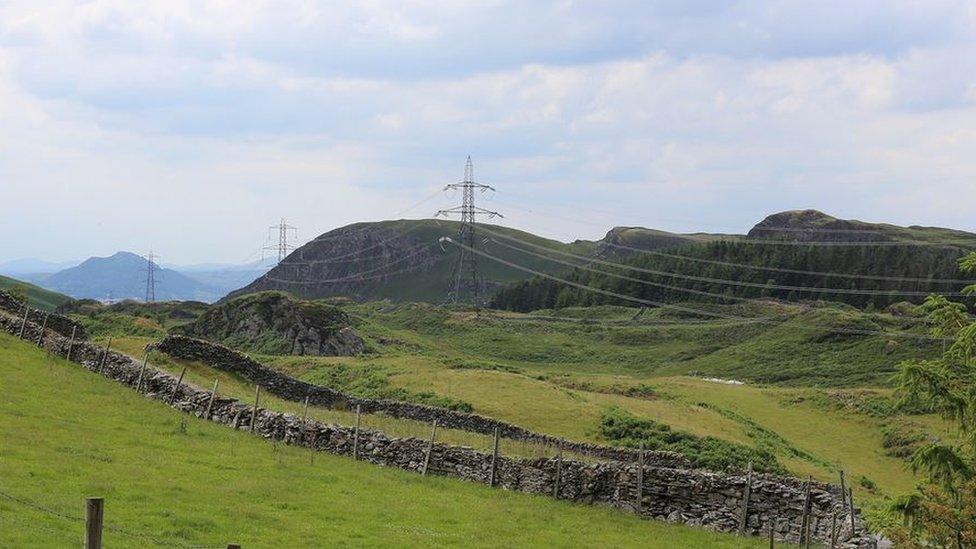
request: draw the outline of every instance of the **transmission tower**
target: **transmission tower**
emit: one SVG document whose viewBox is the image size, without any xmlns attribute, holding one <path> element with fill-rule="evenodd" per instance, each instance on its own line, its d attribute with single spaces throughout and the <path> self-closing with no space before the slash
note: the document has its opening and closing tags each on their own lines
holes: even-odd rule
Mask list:
<svg viewBox="0 0 976 549">
<path fill-rule="evenodd" d="M 154 259 L 157 259 L 151 250 L 150 251 L 147 256 L 146 277 L 146 292 L 145 303 L 155 303 L 155 266 Z"/>
<path fill-rule="evenodd" d="M 268 250 L 277 251 L 278 258 L 276 262 L 281 263 L 292 249 L 293 250 L 297 247 L 289 243 L 289 234 L 297 239 L 297 228 L 286 224 L 285 220 L 283 217 L 279 224 L 269 227 L 269 240 L 277 239 L 277 244 L 272 244 L 264 247 L 263 250 Z"/>
<path fill-rule="evenodd" d="M 475 207 L 475 189 L 482 192 L 495 191 L 494 187 L 474 181 L 473 164 L 469 154 L 466 161 L 463 181 L 446 185 L 444 191 L 462 189 L 462 205 L 438 211 L 435 216 L 453 217 L 458 214 L 461 223 L 458 235 L 458 241 L 471 249 L 475 249 L 475 238 L 476 216 L 503 217 L 500 213 Z M 479 294 L 481 287 L 481 280 L 479 275 L 476 254 L 464 248 L 459 248 L 459 254 L 453 271 L 448 299 L 456 303 L 465 300 L 465 294 L 469 295 L 472 303 L 476 306 L 480 305 Z"/>
</svg>

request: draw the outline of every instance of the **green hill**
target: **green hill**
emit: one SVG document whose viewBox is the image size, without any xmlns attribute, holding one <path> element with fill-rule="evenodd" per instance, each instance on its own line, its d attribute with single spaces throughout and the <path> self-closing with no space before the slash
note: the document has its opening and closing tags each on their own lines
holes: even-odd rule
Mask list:
<svg viewBox="0 0 976 549">
<path fill-rule="evenodd" d="M 78 544 L 83 536 L 84 497 L 105 497 L 105 546 L 225 547 L 231 541 L 246 547 L 401 546 L 475 546 L 762 547 L 762 540 L 738 538 L 654 521 L 642 521 L 618 511 L 570 504 L 541 497 L 511 493 L 446 478 L 428 477 L 264 441 L 249 434 L 187 416 L 44 352 L 7 334 L 0 334 L 0 376 L 4 381 L 4 397 L 0 402 L 0 436 L 4 441 L 0 473 L 0 547 L 64 547 Z"/>
<path fill-rule="evenodd" d="M 46 311 L 53 311 L 60 306 L 69 302 L 73 299 L 66 295 L 39 287 L 35 285 L 4 276 L 0 275 L 0 289 L 9 290 L 12 288 L 21 288 L 29 303 L 33 307 Z"/>
<path fill-rule="evenodd" d="M 825 299 L 863 307 L 883 307 L 902 301 L 920 302 L 928 293 L 958 293 L 967 283 L 960 278 L 957 262 L 967 249 L 976 248 L 976 234 L 940 228 L 908 227 L 840 220 L 812 210 L 776 213 L 755 226 L 747 235 L 685 235 L 684 240 L 668 239 L 676 244 L 662 249 L 660 233 L 638 228 L 614 229 L 599 244 L 599 258 L 610 263 L 598 263 L 567 273 L 566 278 L 575 283 L 654 302 L 699 301 L 712 303 L 733 302 L 737 298 L 775 298 L 792 301 Z M 496 293 L 492 306 L 521 312 L 567 306 L 630 305 L 634 303 L 539 277 L 513 284 Z M 523 249 L 565 261 L 566 256 L 518 244 Z"/>
<path fill-rule="evenodd" d="M 333 230 L 320 236 L 294 251 L 281 263 L 266 274 L 244 288 L 231 293 L 228 297 L 267 290 L 285 291 L 304 298 L 318 298 L 337 295 L 363 299 L 388 298 L 405 301 L 441 302 L 446 298 L 458 249 L 449 244 L 440 245 L 439 239 L 445 236 L 455 237 L 459 228 L 458 222 L 435 220 L 398 220 L 372 223 L 359 223 Z M 524 272 L 488 260 L 478 261 L 486 296 L 503 284 L 526 279 Z M 485 225 L 489 229 L 540 245 L 581 254 L 593 254 L 596 249 L 596 243 L 584 241 L 567 244 L 509 228 Z M 498 244 L 480 238 L 476 246 L 492 255 L 518 261 L 525 266 L 550 271 L 563 270 L 542 261 L 524 258 Z"/>
</svg>

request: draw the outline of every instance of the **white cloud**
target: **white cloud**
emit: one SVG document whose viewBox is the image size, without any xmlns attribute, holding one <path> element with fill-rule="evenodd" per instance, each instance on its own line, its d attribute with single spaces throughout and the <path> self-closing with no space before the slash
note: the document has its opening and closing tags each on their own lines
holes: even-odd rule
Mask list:
<svg viewBox="0 0 976 549">
<path fill-rule="evenodd" d="M 802 4 L 612 3 L 598 10 L 574 3 L 507 4 L 263 2 L 69 3 L 9 2 L 0 7 L 0 189 L 5 197 L 0 229 L 35 227 L 32 238 L 8 243 L 0 256 L 47 255 L 65 257 L 155 246 L 169 261 L 236 260 L 261 244 L 265 226 L 285 214 L 310 234 L 352 221 L 389 215 L 460 175 L 464 154 L 474 154 L 478 174 L 499 187 L 498 207 L 535 204 L 533 213 L 510 210 L 510 222 L 562 238 L 598 237 L 613 223 L 680 229 L 746 228 L 768 212 L 793 207 L 818 207 L 839 215 L 974 229 L 971 204 L 976 172 L 976 50 L 971 3 L 861 3 L 851 6 Z M 410 213 L 432 212 L 443 200 Z M 556 211 L 555 220 L 541 217 L 547 207 Z"/>
</svg>

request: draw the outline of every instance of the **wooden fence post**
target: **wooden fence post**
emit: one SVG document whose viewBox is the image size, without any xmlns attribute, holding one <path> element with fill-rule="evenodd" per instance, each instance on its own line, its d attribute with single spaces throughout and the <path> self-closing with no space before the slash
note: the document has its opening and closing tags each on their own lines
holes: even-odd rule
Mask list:
<svg viewBox="0 0 976 549">
<path fill-rule="evenodd" d="M 437 425 L 437 419 L 433 419 L 431 433 L 426 451 L 424 463 L 423 464 L 422 475 L 426 476 L 428 472 L 432 452 L 435 440 Z"/>
<path fill-rule="evenodd" d="M 46 327 L 50 314 L 45 312 L 45 316 L 37 339 L 37 343 L 36 343 L 39 347 L 43 345 L 43 338 Z"/>
<path fill-rule="evenodd" d="M 24 317 L 22 321 L 22 325 L 20 331 L 19 336 L 20 340 L 24 338 L 26 326 L 27 325 L 30 308 L 29 306 L 25 304 L 25 308 Z"/>
<path fill-rule="evenodd" d="M 260 391 L 260 385 L 256 384 L 255 389 L 255 394 L 253 412 L 250 421 L 249 431 L 254 432 L 255 422 L 258 412 L 259 401 Z"/>
<path fill-rule="evenodd" d="M 832 512 L 831 517 L 830 544 L 829 547 L 832 549 L 836 546 L 837 538 L 837 512 Z"/>
<path fill-rule="evenodd" d="M 149 356 L 153 347 L 149 346 L 146 350 L 143 363 L 140 369 L 139 375 L 137 380 L 137 384 L 136 388 L 137 392 L 141 392 L 142 383 L 144 375 L 147 365 Z"/>
<path fill-rule="evenodd" d="M 855 533 L 855 511 L 853 499 L 853 488 L 848 486 L 849 506 L 849 512 L 851 528 L 851 537 L 854 537 Z"/>
<path fill-rule="evenodd" d="M 740 514 L 739 535 L 745 535 L 747 525 L 748 507 L 751 494 L 751 489 L 753 470 L 752 462 L 749 462 L 747 468 L 746 483 L 743 490 L 743 499 Z"/>
<path fill-rule="evenodd" d="M 496 479 L 496 471 L 499 452 L 499 427 L 494 427 L 493 449 L 490 466 L 489 484 L 490 488 L 494 486 Z"/>
<path fill-rule="evenodd" d="M 302 422 L 305 423 L 307 416 L 308 407 L 309 403 L 309 396 L 306 396 L 304 400 L 303 410 L 302 417 Z"/>
<path fill-rule="evenodd" d="M 805 493 L 799 541 L 801 546 L 806 538 L 808 537 L 808 525 L 810 509 L 811 491 L 811 485 L 812 477 L 808 477 L 805 486 Z"/>
<path fill-rule="evenodd" d="M 636 513 L 638 517 L 642 515 L 643 497 L 643 478 L 645 461 L 644 444 L 640 443 L 638 454 L 637 476 L 636 507 Z"/>
<path fill-rule="evenodd" d="M 775 530 L 777 517 L 775 515 L 771 517 L 770 522 L 768 537 L 769 544 L 769 548 L 772 549 L 774 548 L 774 532 Z"/>
<path fill-rule="evenodd" d="M 555 476 L 553 492 L 553 497 L 558 499 L 559 495 L 559 491 L 561 476 L 561 465 L 562 459 L 561 448 L 557 448 L 557 452 L 555 468 Z"/>
<path fill-rule="evenodd" d="M 215 378 L 215 380 L 211 394 L 208 403 L 204 416 L 204 419 L 209 419 L 211 416 L 212 407 L 217 393 L 218 383 L 219 379 Z"/>
<path fill-rule="evenodd" d="M 105 365 L 112 341 L 112 336 L 110 336 L 106 344 L 101 361 L 99 366 L 98 373 L 102 374 Z"/>
<path fill-rule="evenodd" d="M 847 501 L 846 494 L 847 494 L 845 478 L 845 473 L 842 468 L 839 472 L 840 480 L 842 507 L 846 512 L 847 508 Z"/>
<path fill-rule="evenodd" d="M 104 506 L 104 502 L 103 498 L 86 498 L 85 529 L 85 549 L 101 549 L 102 545 L 102 537 Z"/>
<path fill-rule="evenodd" d="M 187 368 L 183 366 L 183 368 L 169 400 L 169 403 L 172 404 L 175 402 L 180 387 L 184 378 Z"/>
<path fill-rule="evenodd" d="M 76 331 L 77 326 L 73 326 L 71 335 L 69 343 L 69 347 L 67 353 L 66 360 L 70 361 L 73 348 Z"/>
<path fill-rule="evenodd" d="M 354 429 L 353 446 L 353 458 L 358 460 L 358 444 L 360 427 L 361 417 L 361 405 L 357 403 L 356 412 L 355 425 Z"/>
</svg>

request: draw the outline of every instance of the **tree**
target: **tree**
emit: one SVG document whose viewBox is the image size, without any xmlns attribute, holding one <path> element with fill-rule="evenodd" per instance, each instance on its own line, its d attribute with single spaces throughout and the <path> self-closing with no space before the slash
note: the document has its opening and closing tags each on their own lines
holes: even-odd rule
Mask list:
<svg viewBox="0 0 976 549">
<path fill-rule="evenodd" d="M 901 406 L 922 407 L 938 412 L 958 429 L 960 435 L 958 441 L 933 440 L 917 450 L 910 462 L 913 471 L 925 473 L 926 482 L 914 494 L 900 498 L 894 507 L 904 518 L 909 530 L 901 535 L 903 544 L 964 548 L 976 546 L 976 325 L 966 313 L 965 307 L 942 296 L 930 296 L 921 307 L 931 326 L 931 333 L 950 344 L 937 360 L 909 361 L 902 364 L 897 383 Z M 967 273 L 976 273 L 976 251 L 959 260 L 960 270 Z M 975 284 L 963 290 L 969 295 L 976 294 Z"/>
</svg>

